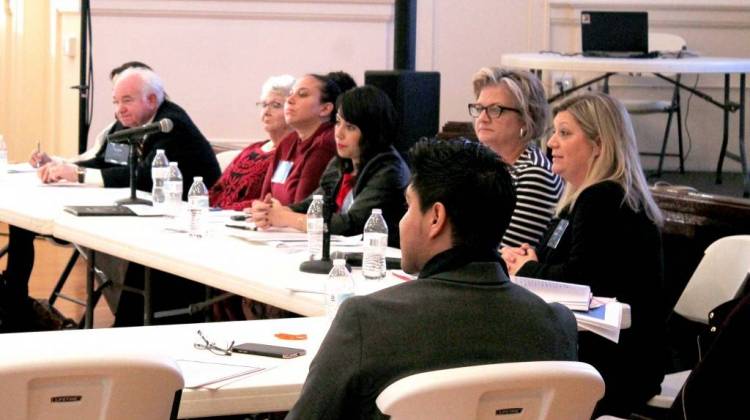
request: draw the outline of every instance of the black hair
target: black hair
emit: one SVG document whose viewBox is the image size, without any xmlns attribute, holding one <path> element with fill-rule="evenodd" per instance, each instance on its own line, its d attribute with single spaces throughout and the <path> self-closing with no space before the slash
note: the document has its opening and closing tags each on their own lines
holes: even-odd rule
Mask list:
<svg viewBox="0 0 750 420">
<path fill-rule="evenodd" d="M 392 146 L 396 130 L 396 112 L 388 95 L 377 87 L 369 86 L 363 86 L 354 88 L 340 95 L 337 100 L 337 106 L 338 112 L 346 122 L 357 126 L 362 134 L 359 142 L 360 156 L 358 169 L 363 168 L 369 160 L 378 154 L 386 151 Z M 344 172 L 351 172 L 354 168 L 351 159 L 339 159 L 341 167 Z"/>
<path fill-rule="evenodd" d="M 452 227 L 453 246 L 468 246 L 474 248 L 496 250 L 508 225 L 515 206 L 515 194 L 508 168 L 497 155 L 480 143 L 460 138 L 451 140 L 424 139 L 415 144 L 410 150 L 411 178 L 411 185 L 421 204 L 421 212 L 425 212 L 435 203 L 439 202 L 443 204 Z"/>
<path fill-rule="evenodd" d="M 335 122 L 336 115 L 337 111 L 336 106 L 338 96 L 342 93 L 356 87 L 356 83 L 352 77 L 347 73 L 342 71 L 338 71 L 329 73 L 325 75 L 313 74 L 308 75 L 318 80 L 321 84 L 321 103 L 330 102 L 333 104 L 333 109 L 330 115 L 329 122 Z"/>
<path fill-rule="evenodd" d="M 132 68 L 141 68 L 153 71 L 151 67 L 144 63 L 139 61 L 130 61 L 126 62 L 119 66 L 114 68 L 110 72 L 110 80 L 114 79 L 114 77 L 118 75 L 127 69 Z"/>
</svg>

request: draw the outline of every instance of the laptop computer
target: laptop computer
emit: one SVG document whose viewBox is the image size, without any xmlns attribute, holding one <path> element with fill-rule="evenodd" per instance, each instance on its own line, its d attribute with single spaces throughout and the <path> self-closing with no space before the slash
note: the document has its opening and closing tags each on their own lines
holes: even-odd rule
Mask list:
<svg viewBox="0 0 750 420">
<path fill-rule="evenodd" d="M 582 52 L 584 56 L 623 58 L 646 58 L 650 57 L 648 49 L 648 12 L 616 12 L 594 11 L 581 11 Z"/>
</svg>

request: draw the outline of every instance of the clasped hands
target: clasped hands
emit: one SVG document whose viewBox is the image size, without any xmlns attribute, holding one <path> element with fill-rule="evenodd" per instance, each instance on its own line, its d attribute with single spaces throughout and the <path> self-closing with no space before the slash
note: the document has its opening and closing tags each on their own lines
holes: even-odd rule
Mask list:
<svg viewBox="0 0 750 420">
<path fill-rule="evenodd" d="M 288 219 L 294 212 L 288 207 L 281 204 L 279 200 L 275 198 L 269 193 L 264 198 L 253 201 L 252 206 L 243 210 L 244 212 L 250 214 L 253 221 L 258 229 L 265 229 L 273 226 L 280 227 L 284 227 L 289 226 Z"/>
<path fill-rule="evenodd" d="M 535 249 L 527 243 L 523 243 L 520 247 L 503 247 L 500 251 L 502 259 L 505 261 L 509 274 L 515 275 L 526 262 L 531 261 L 538 261 L 538 258 Z"/>
</svg>

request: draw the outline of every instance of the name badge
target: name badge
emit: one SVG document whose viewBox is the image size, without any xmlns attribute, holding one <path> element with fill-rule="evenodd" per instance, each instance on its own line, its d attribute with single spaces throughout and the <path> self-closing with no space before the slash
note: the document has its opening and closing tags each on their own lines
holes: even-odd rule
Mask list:
<svg viewBox="0 0 750 420">
<path fill-rule="evenodd" d="M 280 161 L 277 166 L 274 172 L 272 179 L 272 183 L 278 183 L 282 184 L 286 181 L 288 176 L 291 171 L 293 164 L 291 161 Z"/>
<path fill-rule="evenodd" d="M 104 157 L 105 162 L 121 165 L 127 165 L 130 148 L 130 146 L 126 144 L 118 144 L 107 142 Z"/>
<path fill-rule="evenodd" d="M 353 190 L 350 190 L 343 200 L 342 205 L 340 210 L 340 214 L 347 214 L 353 203 L 354 199 L 353 194 Z"/>
<path fill-rule="evenodd" d="M 560 219 L 552 234 L 547 242 L 547 246 L 551 248 L 556 249 L 565 231 L 569 224 L 569 221 L 565 219 Z"/>
</svg>

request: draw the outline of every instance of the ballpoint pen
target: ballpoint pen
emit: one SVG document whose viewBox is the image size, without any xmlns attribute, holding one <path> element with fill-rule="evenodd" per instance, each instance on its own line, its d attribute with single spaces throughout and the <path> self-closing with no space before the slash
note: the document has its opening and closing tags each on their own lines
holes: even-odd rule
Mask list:
<svg viewBox="0 0 750 420">
<path fill-rule="evenodd" d="M 41 152 L 41 143 L 39 140 L 37 143 L 36 153 L 35 166 L 37 168 L 41 167 L 40 166 L 40 156 L 39 156 Z"/>
</svg>

